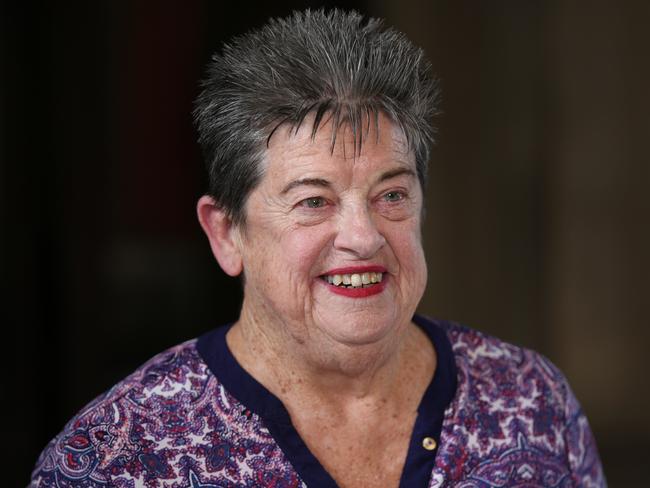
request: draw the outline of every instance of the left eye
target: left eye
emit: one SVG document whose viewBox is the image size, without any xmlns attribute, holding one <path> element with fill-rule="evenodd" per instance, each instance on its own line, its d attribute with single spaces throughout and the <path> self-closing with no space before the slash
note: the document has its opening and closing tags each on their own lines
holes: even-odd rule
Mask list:
<svg viewBox="0 0 650 488">
<path fill-rule="evenodd" d="M 400 201 L 404 198 L 404 194 L 402 192 L 398 191 L 390 191 L 386 193 L 385 193 L 383 197 L 385 201 L 392 202 Z"/>
<path fill-rule="evenodd" d="M 301 206 L 309 208 L 319 208 L 324 207 L 326 203 L 324 198 L 320 197 L 311 197 L 301 201 L 300 204 Z"/>
</svg>

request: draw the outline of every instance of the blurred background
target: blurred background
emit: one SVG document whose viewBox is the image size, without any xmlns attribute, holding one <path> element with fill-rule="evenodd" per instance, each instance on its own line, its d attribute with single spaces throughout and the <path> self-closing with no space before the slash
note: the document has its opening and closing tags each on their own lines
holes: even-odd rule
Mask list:
<svg viewBox="0 0 650 488">
<path fill-rule="evenodd" d="M 439 142 L 432 156 L 425 241 L 429 264 L 429 288 L 420 310 L 430 315 L 455 320 L 544 353 L 564 371 L 591 421 L 611 487 L 647 486 L 647 460 L 650 456 L 650 396 L 648 385 L 650 238 L 650 60 L 650 3 L 645 1 L 399 0 L 328 2 L 136 1 L 2 3 L 0 132 L 1 260 L 5 363 L 3 403 L 11 408 L 4 421 L 5 486 L 25 486 L 37 454 L 77 410 L 157 352 L 237 317 L 240 297 L 239 284 L 219 271 L 195 218 L 194 204 L 206 185 L 190 114 L 205 63 L 225 39 L 295 9 L 334 5 L 385 18 L 426 50 L 442 83 L 444 114 L 437 119 Z"/>
</svg>

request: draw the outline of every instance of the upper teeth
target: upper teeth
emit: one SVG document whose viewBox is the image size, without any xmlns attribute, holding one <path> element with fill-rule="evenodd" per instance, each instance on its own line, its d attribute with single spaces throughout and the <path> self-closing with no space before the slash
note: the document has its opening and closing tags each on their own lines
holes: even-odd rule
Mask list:
<svg viewBox="0 0 650 488">
<path fill-rule="evenodd" d="M 375 283 L 378 283 L 382 281 L 383 273 L 379 272 L 364 272 L 366 273 L 344 274 L 340 274 L 328 275 L 324 277 L 328 283 L 338 286 L 344 285 L 345 286 L 358 287 Z"/>
</svg>

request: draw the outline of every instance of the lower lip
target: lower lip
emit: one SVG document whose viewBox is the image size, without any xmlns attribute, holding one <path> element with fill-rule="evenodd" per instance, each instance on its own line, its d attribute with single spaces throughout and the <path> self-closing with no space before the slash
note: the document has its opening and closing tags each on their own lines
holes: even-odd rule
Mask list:
<svg viewBox="0 0 650 488">
<path fill-rule="evenodd" d="M 380 293 L 384 290 L 387 278 L 387 276 L 384 276 L 383 280 L 380 282 L 367 287 L 350 288 L 346 287 L 338 286 L 329 283 L 325 281 L 321 280 L 328 288 L 332 292 L 340 295 L 352 298 L 363 298 L 375 295 Z"/>
</svg>

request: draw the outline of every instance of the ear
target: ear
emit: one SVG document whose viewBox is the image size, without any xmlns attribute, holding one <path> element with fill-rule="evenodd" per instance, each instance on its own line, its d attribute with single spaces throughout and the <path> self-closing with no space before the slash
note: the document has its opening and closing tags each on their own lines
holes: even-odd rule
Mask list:
<svg viewBox="0 0 650 488">
<path fill-rule="evenodd" d="M 230 219 L 222 209 L 218 207 L 212 197 L 205 195 L 199 199 L 197 206 L 197 211 L 198 219 L 203 230 L 208 237 L 213 254 L 223 271 L 230 276 L 237 276 L 242 272 L 243 266 L 241 253 L 238 245 L 237 230 Z"/>
</svg>

